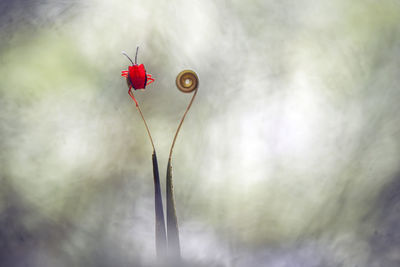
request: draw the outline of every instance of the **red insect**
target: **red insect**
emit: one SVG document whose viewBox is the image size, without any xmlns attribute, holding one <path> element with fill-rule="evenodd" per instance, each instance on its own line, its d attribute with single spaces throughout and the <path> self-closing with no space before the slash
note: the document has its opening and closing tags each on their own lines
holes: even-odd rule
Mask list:
<svg viewBox="0 0 400 267">
<path fill-rule="evenodd" d="M 137 47 L 135 58 L 135 63 L 131 60 L 129 56 L 124 52 L 121 52 L 131 61 L 132 65 L 133 66 L 129 66 L 127 72 L 126 70 L 121 72 L 121 76 L 126 77 L 129 88 L 128 93 L 135 102 L 138 107 L 138 103 L 134 97 L 133 93 L 131 92 L 132 88 L 135 90 L 141 89 L 145 89 L 146 86 L 150 84 L 155 81 L 154 80 L 151 74 L 147 74 L 145 68 L 143 64 L 138 65 L 137 62 L 137 58 L 138 48 L 140 47 Z"/>
</svg>

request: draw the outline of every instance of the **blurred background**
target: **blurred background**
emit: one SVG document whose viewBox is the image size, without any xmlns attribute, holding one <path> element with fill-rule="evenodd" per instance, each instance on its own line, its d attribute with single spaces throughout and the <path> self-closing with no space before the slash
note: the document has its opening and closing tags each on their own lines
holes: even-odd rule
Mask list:
<svg viewBox="0 0 400 267">
<path fill-rule="evenodd" d="M 135 92 L 153 135 L 157 151 L 164 193 L 167 158 L 174 132 L 191 96 L 177 91 L 174 78 L 183 69 L 195 69 L 200 79 L 199 92 L 184 124 L 175 147 L 173 162 L 175 192 L 183 258 L 188 266 L 369 266 L 400 267 L 400 2 L 393 0 L 320 1 L 268 0 L 236 1 L 127 1 L 1 0 L 0 6 L 0 261 L 2 266 L 151 266 L 155 263 L 153 183 L 151 161 L 151 147 L 142 122 L 133 102 L 128 95 L 126 83 L 119 73 L 131 63 L 121 54 L 122 49 L 134 57 L 136 46 L 140 46 L 138 60 L 156 80 L 146 90 Z"/>
</svg>

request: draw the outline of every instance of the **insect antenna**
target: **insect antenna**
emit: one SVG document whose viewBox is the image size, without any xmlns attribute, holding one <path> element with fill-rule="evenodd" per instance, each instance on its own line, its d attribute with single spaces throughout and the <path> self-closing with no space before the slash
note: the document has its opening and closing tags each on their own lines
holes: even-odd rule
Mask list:
<svg viewBox="0 0 400 267">
<path fill-rule="evenodd" d="M 135 64 L 137 64 L 137 58 L 139 47 L 138 45 L 137 47 L 135 57 Z"/>
<path fill-rule="evenodd" d="M 128 55 L 125 51 L 122 51 L 123 56 L 124 55 L 131 61 L 132 65 L 136 65 L 135 64 Z M 135 61 L 136 63 L 136 58 Z"/>
</svg>

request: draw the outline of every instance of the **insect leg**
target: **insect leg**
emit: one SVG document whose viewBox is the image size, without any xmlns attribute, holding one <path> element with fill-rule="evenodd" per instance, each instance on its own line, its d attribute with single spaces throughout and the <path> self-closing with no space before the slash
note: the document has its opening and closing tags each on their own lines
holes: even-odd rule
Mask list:
<svg viewBox="0 0 400 267">
<path fill-rule="evenodd" d="M 128 92 L 128 93 L 130 96 L 134 101 L 136 105 L 137 107 L 138 105 L 138 103 L 134 96 L 132 90 L 131 92 L 132 87 L 130 85 Z"/>
<path fill-rule="evenodd" d="M 154 79 L 153 79 L 151 74 L 147 74 L 146 77 L 147 75 L 147 81 L 146 86 L 154 82 L 156 80 Z"/>
</svg>

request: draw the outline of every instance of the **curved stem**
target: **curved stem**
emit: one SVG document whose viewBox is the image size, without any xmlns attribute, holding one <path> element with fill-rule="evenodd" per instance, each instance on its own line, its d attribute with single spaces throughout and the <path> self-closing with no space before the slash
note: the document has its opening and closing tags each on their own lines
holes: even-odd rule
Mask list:
<svg viewBox="0 0 400 267">
<path fill-rule="evenodd" d="M 169 259 L 171 262 L 171 264 L 180 265 L 180 259 L 181 257 L 180 250 L 179 229 L 177 219 L 175 204 L 173 185 L 172 176 L 172 168 L 171 159 L 174 146 L 179 132 L 185 118 L 194 100 L 197 93 L 197 87 L 191 100 L 185 111 L 176 131 L 170 150 L 168 161 L 166 183 L 166 212 L 167 220 L 166 218 L 167 230 L 167 238 Z"/>
<path fill-rule="evenodd" d="M 139 105 L 137 101 L 134 97 L 133 93 L 130 88 L 128 92 L 131 97 L 135 102 L 137 108 L 145 125 L 145 127 L 149 137 L 153 150 L 154 152 L 155 150 L 155 148 L 151 134 L 145 119 L 143 115 Z"/>
<path fill-rule="evenodd" d="M 151 134 L 149 128 L 141 110 L 140 107 L 131 90 L 132 88 L 130 87 L 128 92 L 130 96 L 134 101 L 141 117 L 143 121 L 151 143 L 153 150 L 152 158 L 153 168 L 154 191 L 155 197 L 155 236 L 156 250 L 157 256 L 159 260 L 163 260 L 166 256 L 167 242 L 166 237 L 165 220 L 164 218 L 163 207 L 161 189 L 159 175 L 157 158 L 155 148 Z"/>
<path fill-rule="evenodd" d="M 146 120 L 145 120 L 140 108 L 138 104 L 137 107 L 137 108 L 142 118 L 144 123 L 149 137 L 151 142 L 152 148 L 153 146 L 153 151 L 155 151 L 155 148 L 152 137 L 150 133 L 150 131 L 146 122 Z"/>
<path fill-rule="evenodd" d="M 198 90 L 198 88 L 197 87 L 188 106 L 187 107 L 185 112 L 179 124 L 176 132 L 171 146 L 169 155 L 169 159 L 171 159 L 174 146 L 179 132 L 185 118 L 194 100 Z"/>
</svg>

